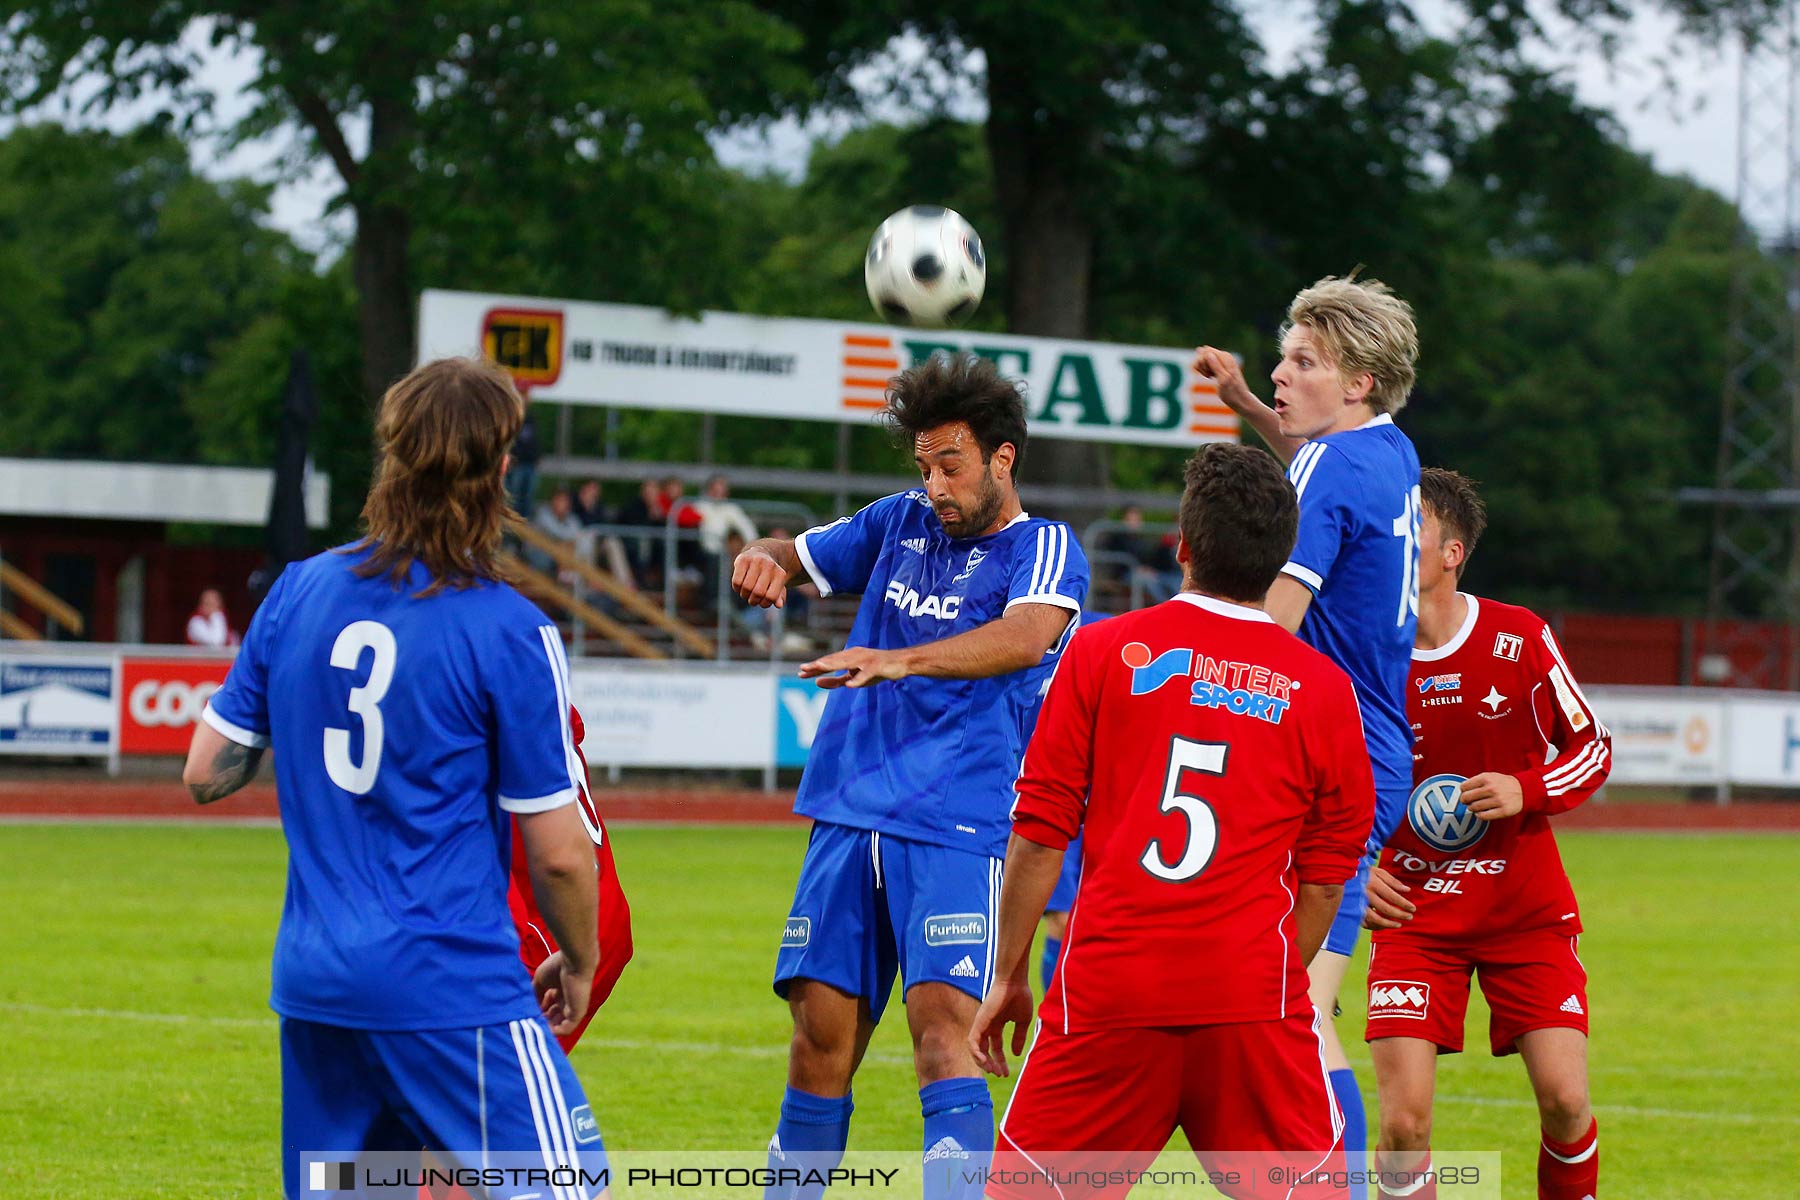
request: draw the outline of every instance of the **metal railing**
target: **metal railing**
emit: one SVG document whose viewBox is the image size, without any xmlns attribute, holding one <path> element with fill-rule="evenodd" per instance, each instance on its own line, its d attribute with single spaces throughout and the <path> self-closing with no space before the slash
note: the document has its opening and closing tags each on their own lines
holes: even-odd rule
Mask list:
<svg viewBox="0 0 1800 1200">
<path fill-rule="evenodd" d="M 1157 576 L 1168 568 L 1158 568 L 1149 563 L 1138 553 L 1124 549 L 1105 548 L 1114 535 L 1124 534 L 1144 545 L 1150 538 L 1161 539 L 1172 533 L 1179 536 L 1178 525 L 1165 522 L 1131 524 L 1121 520 L 1107 518 L 1090 522 L 1080 538 L 1093 575 L 1098 580 L 1101 564 L 1118 567 L 1128 588 L 1130 609 L 1138 609 L 1167 598 Z"/>
<path fill-rule="evenodd" d="M 529 556 L 549 561 L 572 577 L 568 595 L 584 612 L 541 587 L 543 597 L 571 614 L 573 651 L 578 657 L 584 652 L 587 627 L 591 625 L 616 642 L 617 621 L 595 622 L 584 591 L 597 591 L 615 605 L 670 634 L 676 654 L 689 653 L 728 662 L 732 656 L 731 623 L 735 605 L 730 585 L 732 560 L 728 543 L 707 556 L 699 528 L 679 526 L 679 509 L 673 509 L 660 527 L 603 523 L 585 525 L 578 540 L 564 539 L 531 522 L 516 522 L 511 531 L 537 553 Z M 785 501 L 732 500 L 756 526 L 759 537 L 772 528 L 787 526 L 796 534 L 819 523 L 814 511 L 804 505 Z M 711 641 L 680 617 L 678 593 L 684 570 L 702 562 L 703 583 L 710 591 L 714 620 Z M 660 557 L 663 575 L 661 605 L 648 598 L 635 574 L 627 581 L 595 565 L 597 556 L 609 541 L 616 542 L 626 569 L 633 571 Z M 770 609 L 768 660 L 778 661 L 789 625 L 785 609 Z M 697 554 L 683 555 L 682 545 L 695 546 Z M 636 541 L 635 554 L 627 547 Z"/>
</svg>

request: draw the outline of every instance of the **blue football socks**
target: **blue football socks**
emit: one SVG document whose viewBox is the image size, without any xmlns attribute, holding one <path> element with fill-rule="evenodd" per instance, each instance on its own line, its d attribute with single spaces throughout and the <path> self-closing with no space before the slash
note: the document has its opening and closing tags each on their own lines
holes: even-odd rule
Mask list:
<svg viewBox="0 0 1800 1200">
<path fill-rule="evenodd" d="M 817 1200 L 825 1190 L 821 1180 L 842 1162 L 853 1105 L 851 1094 L 840 1098 L 821 1097 L 789 1087 L 785 1091 L 776 1133 L 770 1144 L 767 1164 L 775 1181 L 765 1189 L 764 1200 Z M 792 1176 L 798 1170 L 799 1182 Z"/>
<path fill-rule="evenodd" d="M 1367 1166 L 1367 1133 L 1365 1112 L 1362 1097 L 1353 1072 L 1347 1068 L 1331 1071 L 1329 1075 L 1330 1084 L 1344 1118 L 1345 1124 L 1343 1138 L 1347 1170 L 1353 1174 L 1349 1192 L 1350 1200 L 1367 1200 L 1367 1185 L 1358 1178 L 1358 1173 L 1364 1172 Z"/>
<path fill-rule="evenodd" d="M 1059 960 L 1062 944 L 1060 939 L 1044 937 L 1041 961 L 1041 978 L 1044 991 L 1049 992 Z"/>
<path fill-rule="evenodd" d="M 977 1200 L 984 1192 L 984 1168 L 989 1164 L 995 1142 L 994 1114 L 991 1096 L 983 1079 L 958 1078 L 937 1081 L 919 1090 L 924 1126 L 924 1200 Z"/>
</svg>

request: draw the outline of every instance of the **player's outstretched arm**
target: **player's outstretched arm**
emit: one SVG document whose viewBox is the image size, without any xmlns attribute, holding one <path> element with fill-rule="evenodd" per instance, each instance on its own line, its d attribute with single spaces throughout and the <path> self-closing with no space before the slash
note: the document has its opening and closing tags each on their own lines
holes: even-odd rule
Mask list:
<svg viewBox="0 0 1800 1200">
<path fill-rule="evenodd" d="M 240 789 L 254 777 L 265 752 L 263 748 L 243 745 L 231 740 L 203 720 L 196 723 L 183 773 L 183 780 L 195 802 L 207 804 L 229 795 Z"/>
<path fill-rule="evenodd" d="M 1012 1024 L 1011 1053 L 1022 1055 L 1033 1018 L 1033 998 L 1029 982 L 1029 953 L 1037 922 L 1053 892 L 1061 870 L 1065 850 L 1041 845 L 1015 833 L 1010 838 L 1005 863 L 998 919 L 994 980 L 977 1014 L 969 1035 L 969 1045 L 980 1068 L 1001 1078 L 1009 1074 L 1005 1051 L 1005 1028 Z"/>
<path fill-rule="evenodd" d="M 793 540 L 784 538 L 761 538 L 750 543 L 739 554 L 733 566 L 732 587 L 747 603 L 760 607 L 784 607 L 787 586 L 803 581 L 808 577 Z"/>
<path fill-rule="evenodd" d="M 856 646 L 801 665 L 800 676 L 817 679 L 820 687 L 865 687 L 883 680 L 896 680 L 916 675 L 934 678 L 977 679 L 1011 673 L 1037 665 L 1062 637 L 1075 616 L 1072 610 L 1051 604 L 1025 603 L 1013 605 L 1002 617 L 959 635 L 890 651 Z"/>
<path fill-rule="evenodd" d="M 1304 441 L 1283 435 L 1279 428 L 1279 418 L 1274 409 L 1268 406 L 1250 391 L 1236 356 L 1230 352 L 1209 346 L 1201 346 L 1196 349 L 1193 367 L 1197 374 L 1213 379 L 1218 385 L 1220 400 L 1251 425 L 1284 464 L 1290 463 Z"/>
<path fill-rule="evenodd" d="M 558 1036 L 572 1032 L 586 1013 L 592 981 L 599 966 L 597 939 L 598 884 L 593 842 L 573 802 L 542 812 L 516 814 L 529 870 L 534 897 L 560 949 L 539 965 L 533 982 L 547 1020 Z"/>
</svg>

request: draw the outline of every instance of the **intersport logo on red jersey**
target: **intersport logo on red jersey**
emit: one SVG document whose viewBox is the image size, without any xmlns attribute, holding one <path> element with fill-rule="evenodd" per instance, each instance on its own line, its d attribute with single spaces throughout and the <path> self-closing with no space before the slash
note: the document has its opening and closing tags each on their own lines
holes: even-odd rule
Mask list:
<svg viewBox="0 0 1800 1200">
<path fill-rule="evenodd" d="M 230 659 L 151 659 L 125 658 L 121 666 L 120 711 L 120 752 L 136 754 L 185 753 L 195 725 L 212 694 L 223 684 L 231 665 Z"/>
<path fill-rule="evenodd" d="M 1292 702 L 1291 693 L 1297 685 L 1288 677 L 1265 666 L 1215 658 L 1181 647 L 1156 654 L 1143 642 L 1130 642 L 1121 647 L 1121 660 L 1131 671 L 1131 695 L 1150 695 L 1175 679 L 1190 680 L 1190 702 L 1197 706 L 1224 709 L 1236 715 L 1244 715 L 1279 724 Z"/>
</svg>

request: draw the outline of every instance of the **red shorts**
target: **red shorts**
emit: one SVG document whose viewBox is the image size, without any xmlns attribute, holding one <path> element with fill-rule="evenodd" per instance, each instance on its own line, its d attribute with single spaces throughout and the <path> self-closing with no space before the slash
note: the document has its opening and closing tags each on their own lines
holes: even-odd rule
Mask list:
<svg viewBox="0 0 1800 1200">
<path fill-rule="evenodd" d="M 1203 1170 L 1236 1178 L 1213 1179 L 1218 1191 L 1240 1200 L 1325 1200 L 1348 1195 L 1340 1180 L 1311 1181 L 1313 1173 L 1342 1171 L 1342 1119 L 1330 1089 L 1316 1013 L 1268 1022 L 1165 1028 L 1130 1028 L 1066 1034 L 1041 1025 L 1000 1125 L 987 1195 L 1011 1200 L 1119 1196 L 1130 1190 L 1129 1175 L 1150 1168 L 1177 1127 L 1184 1130 Z"/>
<path fill-rule="evenodd" d="M 1391 935 L 1377 935 L 1371 952 L 1366 1040 L 1406 1036 L 1434 1042 L 1444 1054 L 1462 1051 L 1471 975 L 1479 972 L 1481 990 L 1491 1010 L 1489 1039 L 1495 1057 L 1517 1052 L 1517 1037 L 1532 1030 L 1556 1027 L 1588 1031 L 1587 975 L 1577 955 L 1578 938 L 1553 930 L 1538 930 L 1461 947 Z"/>
</svg>

